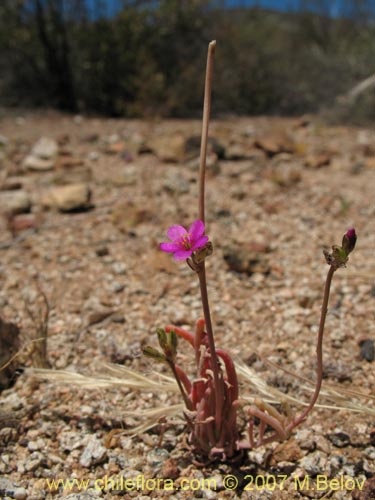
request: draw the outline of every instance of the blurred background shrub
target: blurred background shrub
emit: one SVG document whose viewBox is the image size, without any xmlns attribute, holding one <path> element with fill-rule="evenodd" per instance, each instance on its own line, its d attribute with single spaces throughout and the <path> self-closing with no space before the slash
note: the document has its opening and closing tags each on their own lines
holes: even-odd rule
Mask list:
<svg viewBox="0 0 375 500">
<path fill-rule="evenodd" d="M 362 122 L 375 119 L 375 81 L 353 96 L 349 91 L 375 73 L 375 2 L 367 0 L 344 0 L 340 3 L 322 0 L 295 0 L 293 9 L 276 10 L 262 8 L 249 1 L 169 0 L 154 1 L 150 0 L 2 0 L 0 6 L 0 106 L 53 107 L 69 111 L 132 117 L 136 116 L 185 117 L 200 116 L 207 45 L 212 38 L 218 41 L 215 75 L 213 112 L 217 115 L 283 114 L 290 115 L 324 111 L 334 118 Z M 340 4 L 342 8 L 333 13 L 332 4 Z M 287 8 L 287 2 L 274 2 Z"/>
</svg>

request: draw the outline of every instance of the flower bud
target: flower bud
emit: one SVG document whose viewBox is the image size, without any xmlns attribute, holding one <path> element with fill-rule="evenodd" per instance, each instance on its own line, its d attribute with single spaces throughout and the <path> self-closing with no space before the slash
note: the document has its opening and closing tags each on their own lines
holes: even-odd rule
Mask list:
<svg viewBox="0 0 375 500">
<path fill-rule="evenodd" d="M 345 267 L 348 260 L 349 254 L 351 253 L 355 246 L 357 238 L 356 233 L 354 228 L 349 228 L 343 237 L 341 247 L 336 245 L 332 246 L 332 250 L 330 253 L 326 250 L 323 251 L 327 263 L 337 269 L 341 267 Z"/>
<path fill-rule="evenodd" d="M 356 233 L 354 228 L 349 228 L 343 237 L 342 243 L 342 247 L 344 251 L 345 251 L 347 255 L 351 252 L 352 252 L 355 246 L 357 238 Z"/>
<path fill-rule="evenodd" d="M 158 328 L 157 331 L 158 338 L 160 347 L 161 347 L 164 353 L 166 360 L 174 361 L 177 351 L 177 336 L 174 331 L 166 332 L 163 328 Z"/>
</svg>

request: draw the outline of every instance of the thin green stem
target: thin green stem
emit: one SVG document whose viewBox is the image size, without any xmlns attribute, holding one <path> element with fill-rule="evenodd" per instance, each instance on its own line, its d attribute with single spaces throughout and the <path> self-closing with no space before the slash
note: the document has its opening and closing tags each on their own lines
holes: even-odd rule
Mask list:
<svg viewBox="0 0 375 500">
<path fill-rule="evenodd" d="M 303 421 L 313 408 L 318 398 L 322 384 L 323 374 L 323 354 L 322 350 L 324 329 L 328 306 L 331 284 L 333 275 L 337 268 L 331 264 L 326 279 L 321 314 L 316 350 L 317 356 L 317 376 L 315 390 L 310 402 L 306 409 L 302 413 L 302 414 L 291 422 L 286 429 L 289 432 Z"/>
<path fill-rule="evenodd" d="M 185 403 L 186 407 L 190 410 L 192 410 L 192 404 L 187 395 L 179 377 L 177 373 L 176 368 L 172 360 L 167 360 L 167 362 L 170 367 L 175 378 L 180 391 Z"/>
</svg>

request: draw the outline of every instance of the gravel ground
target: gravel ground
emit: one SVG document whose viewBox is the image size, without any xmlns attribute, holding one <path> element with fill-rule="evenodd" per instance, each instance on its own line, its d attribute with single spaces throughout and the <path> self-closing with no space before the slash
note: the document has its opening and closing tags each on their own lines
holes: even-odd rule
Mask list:
<svg viewBox="0 0 375 500">
<path fill-rule="evenodd" d="M 165 240 L 166 229 L 173 224 L 189 225 L 197 216 L 197 182 L 200 121 L 124 121 L 49 113 L 2 114 L 0 122 L 1 208 L 0 267 L 2 319 L 20 326 L 20 354 L 8 370 L 0 397 L 0 497 L 20 499 L 167 498 L 322 499 L 375 499 L 374 317 L 375 307 L 374 247 L 375 146 L 373 130 L 322 125 L 314 116 L 297 119 L 264 118 L 215 120 L 210 127 L 206 206 L 206 228 L 215 252 L 207 261 L 208 286 L 217 344 L 231 353 L 236 361 L 250 367 L 255 379 L 241 384 L 241 396 L 251 396 L 259 389 L 259 382 L 297 400 L 292 407 L 297 413 L 308 399 L 315 376 L 315 344 L 326 269 L 322 249 L 339 243 L 348 227 L 356 227 L 358 241 L 347 268 L 338 270 L 334 278 L 324 344 L 324 391 L 317 407 L 289 440 L 252 450 L 237 464 L 194 465 L 181 416 L 157 420 L 158 425 L 132 438 L 132 428 L 148 421 L 145 411 L 181 403 L 177 394 L 149 389 L 137 393 L 124 384 L 99 386 L 108 363 L 116 363 L 143 374 L 152 382 L 159 378 L 152 370 L 164 371 L 140 355 L 143 342 L 156 345 L 155 327 L 172 323 L 189 328 L 202 316 L 197 278 L 187 266 L 158 251 L 158 243 Z M 40 378 L 30 369 L 41 363 L 35 340 L 40 336 L 41 288 L 49 301 L 47 364 L 54 370 L 69 370 L 73 375 L 57 382 L 52 375 Z M 90 387 L 77 385 L 77 372 L 91 377 Z M 180 343 L 181 365 L 188 363 L 189 348 Z M 42 153 L 34 148 L 43 136 L 50 139 L 41 144 Z M 58 480 L 71 480 L 66 489 Z"/>
</svg>

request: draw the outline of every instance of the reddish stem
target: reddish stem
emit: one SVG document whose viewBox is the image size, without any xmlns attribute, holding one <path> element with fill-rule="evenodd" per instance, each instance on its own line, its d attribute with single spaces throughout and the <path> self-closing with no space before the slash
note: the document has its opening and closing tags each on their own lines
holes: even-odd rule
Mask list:
<svg viewBox="0 0 375 500">
<path fill-rule="evenodd" d="M 337 268 L 333 265 L 331 265 L 328 272 L 325 285 L 321 315 L 318 335 L 316 352 L 317 354 L 317 376 L 315 390 L 308 407 L 303 411 L 301 415 L 293 420 L 286 428 L 287 434 L 294 428 L 302 422 L 313 408 L 318 398 L 322 384 L 323 374 L 323 359 L 322 348 L 324 329 L 328 306 L 331 284 L 333 275 Z"/>
</svg>

